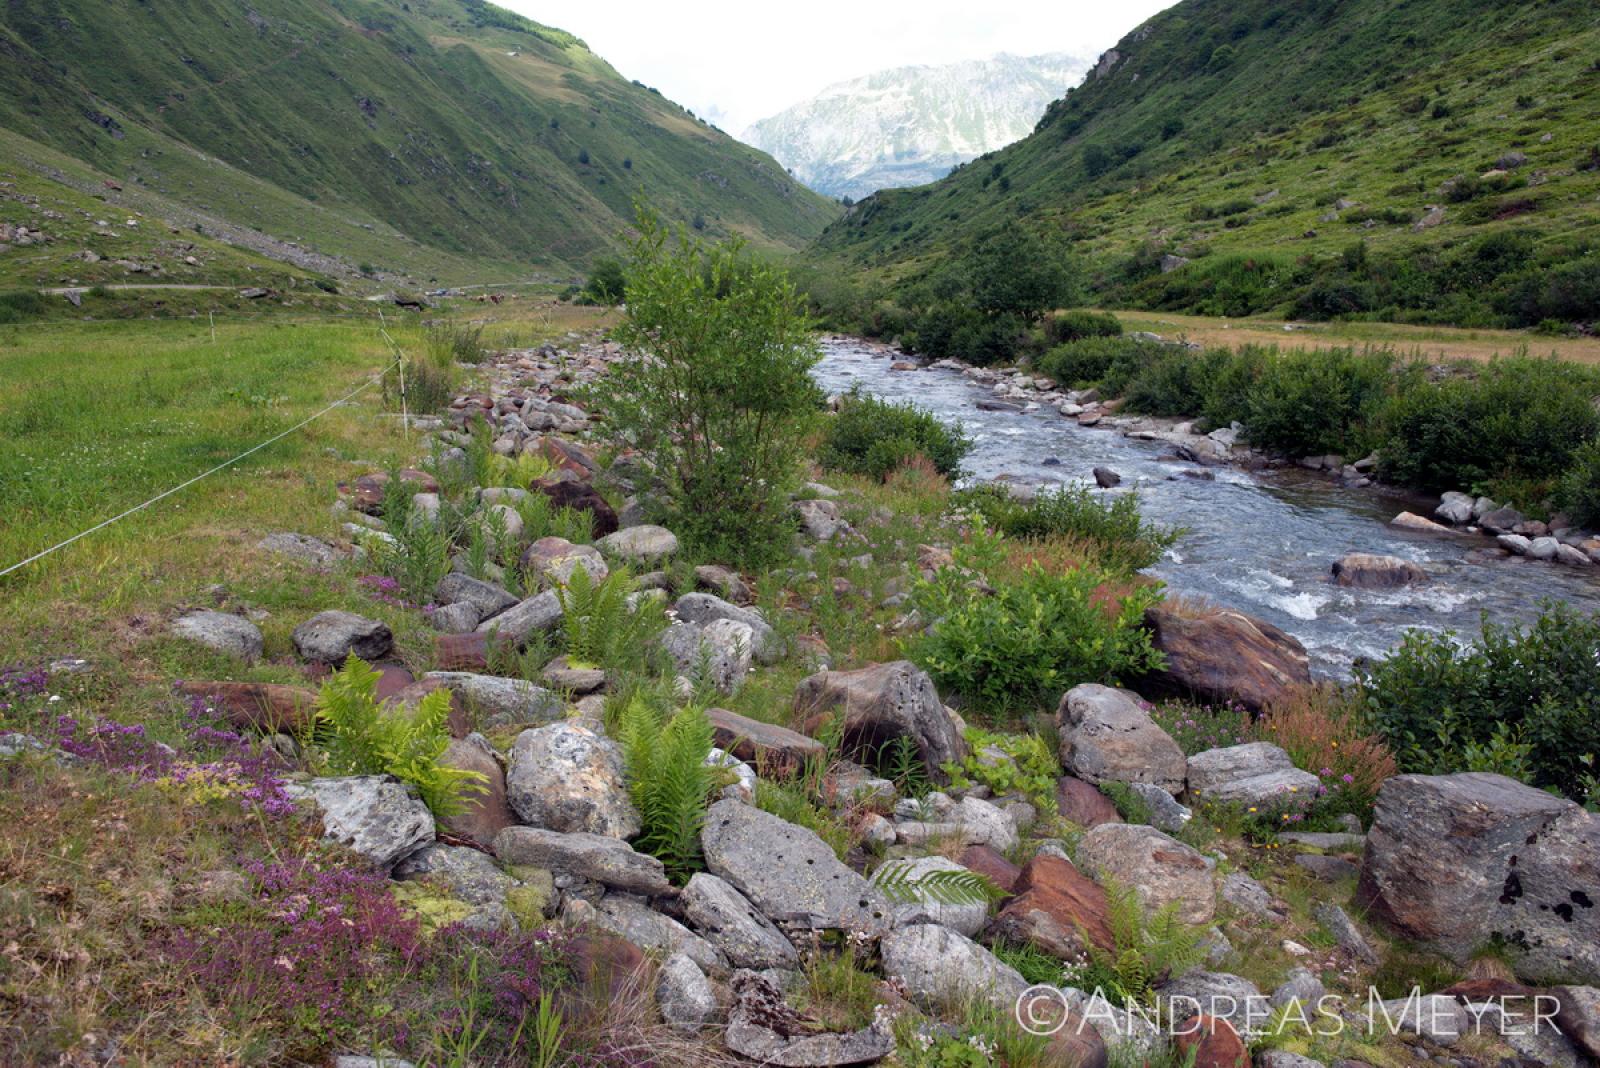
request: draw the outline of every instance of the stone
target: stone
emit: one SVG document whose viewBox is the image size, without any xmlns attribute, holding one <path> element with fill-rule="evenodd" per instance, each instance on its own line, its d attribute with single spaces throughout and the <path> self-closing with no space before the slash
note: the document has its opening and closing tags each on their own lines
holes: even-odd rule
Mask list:
<svg viewBox="0 0 1600 1068">
<path fill-rule="evenodd" d="M 1210 923 L 1216 910 L 1211 866 L 1200 853 L 1150 826 L 1131 824 L 1103 824 L 1086 832 L 1076 852 L 1084 867 L 1103 883 L 1108 877 L 1135 891 L 1148 912 L 1154 912 L 1170 903 L 1177 902 L 1177 919 L 1196 926 Z"/>
<path fill-rule="evenodd" d="M 1323 882 L 1336 883 L 1355 878 L 1359 875 L 1358 865 L 1339 857 L 1317 854 L 1300 854 L 1293 858 L 1295 864 Z"/>
<path fill-rule="evenodd" d="M 500 831 L 517 822 L 507 798 L 504 770 L 493 748 L 481 734 L 472 733 L 463 738 L 453 740 L 437 760 L 440 766 L 474 772 L 481 776 L 479 786 L 464 793 L 460 812 L 438 818 L 440 832 L 489 848 Z"/>
<path fill-rule="evenodd" d="M 1188 757 L 1188 792 L 1194 798 L 1252 806 L 1262 806 L 1298 795 L 1314 799 L 1321 784 L 1317 776 L 1294 767 L 1292 760 L 1282 748 L 1265 742 L 1254 742 L 1205 751 Z"/>
<path fill-rule="evenodd" d="M 1447 776 L 1401 775 L 1387 780 L 1380 789 L 1362 863 L 1357 902 L 1408 937 L 1461 963 L 1491 939 L 1504 945 L 1518 974 L 1533 978 L 1560 977 L 1579 984 L 1600 982 L 1600 910 L 1594 901 L 1600 881 L 1600 818 L 1561 798 L 1496 774 L 1461 773 Z"/>
<path fill-rule="evenodd" d="M 958 859 L 962 866 L 986 876 L 1008 894 L 1013 892 L 1023 870 L 989 845 L 973 844 L 964 848 Z"/>
<path fill-rule="evenodd" d="M 641 898 L 625 893 L 609 893 L 595 905 L 590 921 L 602 928 L 626 939 L 643 950 L 663 956 L 680 953 L 689 957 L 703 972 L 726 976 L 728 968 L 725 958 L 708 942 L 671 917 L 653 909 Z"/>
<path fill-rule="evenodd" d="M 352 507 L 371 515 L 381 515 L 390 475 L 385 472 L 373 472 L 358 477 L 348 486 L 341 484 L 340 491 L 350 496 Z M 398 478 L 414 493 L 438 493 L 440 488 L 438 481 L 430 473 L 408 468 L 398 471 Z"/>
<path fill-rule="evenodd" d="M 733 968 L 766 969 L 793 969 L 799 967 L 799 957 L 792 943 L 740 893 L 726 881 L 710 873 L 700 872 L 692 876 L 679 897 L 687 921 L 709 943 L 722 953 Z"/>
<path fill-rule="evenodd" d="M 716 747 L 711 747 L 704 761 L 705 766 L 721 770 L 725 784 L 720 795 L 725 798 L 740 800 L 746 803 L 754 803 L 759 778 L 752 768 L 732 755 Z"/>
<path fill-rule="evenodd" d="M 725 619 L 741 623 L 750 627 L 753 636 L 752 655 L 757 662 L 768 666 L 778 662 L 784 654 L 783 644 L 773 628 L 755 610 L 739 607 L 712 594 L 702 592 L 685 594 L 674 603 L 674 611 L 680 621 L 702 625 Z"/>
<path fill-rule="evenodd" d="M 1065 693 L 1056 712 L 1062 767 L 1084 781 L 1096 785 L 1106 782 L 1141 782 L 1155 785 L 1175 795 L 1182 791 L 1185 777 L 1185 757 L 1180 747 L 1152 720 L 1141 701 L 1131 692 L 1097 684 L 1080 684 Z"/>
<path fill-rule="evenodd" d="M 477 849 L 435 842 L 424 846 L 399 862 L 391 873 L 397 881 L 428 880 L 463 902 L 478 906 L 503 904 L 509 891 L 516 885 L 516 880 L 498 867 L 491 856 Z"/>
<path fill-rule="evenodd" d="M 1434 511 L 1434 515 L 1453 525 L 1462 525 L 1470 522 L 1473 518 L 1475 499 L 1467 494 L 1450 490 L 1442 495 L 1441 502 Z"/>
<path fill-rule="evenodd" d="M 1058 779 L 1056 796 L 1060 816 L 1086 829 L 1104 823 L 1121 822 L 1121 817 L 1112 801 L 1096 787 L 1070 774 Z"/>
<path fill-rule="evenodd" d="M 1015 883 L 1014 892 L 991 924 L 991 936 L 1017 945 L 1026 944 L 1065 961 L 1084 958 L 1087 950 L 1083 943 L 1084 932 L 1099 948 L 1115 950 L 1115 942 L 1109 923 L 1109 905 L 1106 893 L 1099 884 L 1077 870 L 1067 859 L 1048 854 L 1039 854 L 1027 863 Z"/>
<path fill-rule="evenodd" d="M 585 482 L 546 478 L 534 482 L 529 489 L 547 496 L 556 508 L 568 508 L 589 514 L 591 524 L 591 538 L 600 538 L 616 532 L 619 526 L 616 512 L 600 493 L 591 485 Z M 547 447 L 553 439 L 547 437 L 545 443 Z"/>
<path fill-rule="evenodd" d="M 299 656 L 305 661 L 339 666 L 352 654 L 370 663 L 389 655 L 393 646 L 392 634 L 387 624 L 346 611 L 332 610 L 320 613 L 296 627 L 292 633 L 292 641 Z"/>
<path fill-rule="evenodd" d="M 1171 979 L 1160 987 L 1158 997 L 1173 1021 L 1180 1023 L 1196 1014 L 1226 1021 L 1240 1034 L 1252 1034 L 1264 1030 L 1270 1022 L 1273 1012 L 1268 1000 L 1254 983 L 1237 975 L 1195 969 Z"/>
<path fill-rule="evenodd" d="M 830 500 L 801 500 L 794 503 L 794 508 L 799 518 L 801 528 L 807 536 L 817 541 L 829 541 L 846 525 L 840 518 L 838 506 Z"/>
<path fill-rule="evenodd" d="M 713 1019 L 717 1006 L 715 992 L 705 974 L 693 960 L 680 952 L 667 958 L 657 972 L 656 1000 L 663 1019 L 669 1028 L 680 1033 L 694 1034 Z"/>
<path fill-rule="evenodd" d="M 481 619 L 479 608 L 465 601 L 436 608 L 428 617 L 429 624 L 436 630 L 448 634 L 466 634 L 474 632 Z"/>
<path fill-rule="evenodd" d="M 624 775 L 622 750 L 615 742 L 583 726 L 563 721 L 521 732 L 510 749 L 506 777 L 507 795 L 511 807 L 526 824 L 566 833 L 578 832 L 622 838 L 629 838 L 641 831 L 641 819 L 631 800 Z"/>
<path fill-rule="evenodd" d="M 661 647 L 672 659 L 680 677 L 709 685 L 722 694 L 732 694 L 739 689 L 751 667 L 754 636 L 748 625 L 731 620 L 721 619 L 704 625 L 697 623 L 679 623 L 667 628 L 659 639 Z"/>
<path fill-rule="evenodd" d="M 1003 853 L 1015 849 L 1019 841 L 1016 819 L 1011 813 L 985 800 L 969 794 L 954 806 L 948 818 L 955 825 L 964 844 L 985 844 Z"/>
<path fill-rule="evenodd" d="M 874 872 L 871 881 L 876 887 L 886 877 L 907 880 L 902 893 L 894 900 L 893 909 L 896 925 L 912 922 L 929 922 L 938 923 L 969 937 L 975 936 L 988 921 L 988 904 L 984 901 L 957 903 L 942 901 L 936 893 L 917 887 L 917 882 L 936 872 L 967 872 L 963 866 L 942 856 L 936 855 L 903 860 L 889 860 Z"/>
<path fill-rule="evenodd" d="M 1165 656 L 1165 669 L 1147 676 L 1134 687 L 1142 693 L 1160 693 L 1187 696 L 1208 704 L 1237 703 L 1255 715 L 1311 681 L 1308 655 L 1299 641 L 1277 627 L 1236 611 L 1221 608 L 1197 614 L 1166 601 L 1146 610 L 1145 622 L 1152 632 L 1152 645 Z"/>
<path fill-rule="evenodd" d="M 324 541 L 307 535 L 289 532 L 276 532 L 265 537 L 257 544 L 257 548 L 263 551 L 305 562 L 319 568 L 327 568 L 338 562 L 343 554 Z"/>
<path fill-rule="evenodd" d="M 561 656 L 551 661 L 541 672 L 540 679 L 552 691 L 578 696 L 589 694 L 601 690 L 607 683 L 606 673 L 598 668 L 573 666 L 568 656 Z"/>
<path fill-rule="evenodd" d="M 1192 812 L 1188 807 L 1180 803 L 1162 787 L 1147 783 L 1130 783 L 1129 788 L 1144 804 L 1150 815 L 1149 824 L 1170 834 L 1178 834 L 1192 818 Z"/>
<path fill-rule="evenodd" d="M 1285 981 L 1276 988 L 1268 1000 L 1272 1008 L 1279 1009 L 1298 1001 L 1303 1013 L 1308 1016 L 1320 1008 L 1319 1001 L 1326 995 L 1326 988 L 1317 975 L 1303 967 L 1296 967 L 1290 971 Z"/>
<path fill-rule="evenodd" d="M 1491 534 L 1497 535 L 1514 533 L 1516 528 L 1526 521 L 1524 516 L 1515 509 L 1508 506 L 1491 510 L 1478 515 L 1478 522 L 1481 528 Z"/>
<path fill-rule="evenodd" d="M 842 745 L 847 754 L 875 754 L 898 737 L 907 737 L 915 744 L 918 758 L 930 780 L 942 784 L 947 778 L 940 769 L 947 763 L 959 763 L 968 753 L 968 745 L 940 698 L 930 677 L 907 660 L 868 666 L 854 671 L 823 671 L 803 679 L 795 691 L 794 707 L 807 733 L 814 733 L 835 710 L 841 710 Z"/>
<path fill-rule="evenodd" d="M 1558 544 L 1555 552 L 1554 561 L 1563 565 L 1582 568 L 1594 566 L 1594 561 L 1583 551 L 1573 546 L 1565 544 Z"/>
<path fill-rule="evenodd" d="M 598 539 L 594 546 L 602 553 L 636 565 L 651 566 L 668 559 L 678 552 L 680 542 L 670 530 L 660 526 L 646 524 L 629 527 Z"/>
<path fill-rule="evenodd" d="M 787 1006 L 779 989 L 760 973 L 745 971 L 736 974 L 733 981 L 734 1001 L 723 1040 L 730 1050 L 760 1065 L 814 1068 L 874 1063 L 896 1051 L 896 1039 L 888 1020 L 875 1020 L 869 1027 L 850 1033 L 817 1032 L 815 1022 Z"/>
<path fill-rule="evenodd" d="M 1271 894 L 1261 883 L 1243 872 L 1232 872 L 1221 878 L 1219 886 L 1219 896 L 1221 900 L 1242 912 L 1264 920 L 1275 922 L 1283 918 L 1282 913 L 1274 906 Z"/>
<path fill-rule="evenodd" d="M 266 683 L 222 681 L 185 681 L 177 684 L 178 692 L 189 698 L 203 700 L 233 728 L 258 730 L 267 733 L 302 734 L 315 722 L 316 692 L 305 688 Z"/>
<path fill-rule="evenodd" d="M 661 862 L 654 857 L 637 852 L 620 838 L 582 833 L 564 833 L 524 826 L 515 826 L 504 830 L 495 838 L 494 851 L 503 863 L 531 865 L 592 881 L 616 889 L 645 895 L 666 894 L 672 890 Z"/>
<path fill-rule="evenodd" d="M 720 565 L 700 565 L 695 568 L 694 577 L 697 587 L 736 605 L 749 605 L 755 600 L 754 591 L 736 571 Z"/>
<path fill-rule="evenodd" d="M 770 921 L 821 930 L 840 929 L 878 935 L 892 924 L 892 910 L 886 898 L 862 876 L 839 861 L 830 847 L 811 831 L 797 826 L 752 806 L 723 799 L 709 807 L 702 832 L 702 845 L 708 870 L 740 892 Z"/>
<path fill-rule="evenodd" d="M 1364 553 L 1348 553 L 1333 563 L 1331 569 L 1335 582 L 1341 587 L 1368 589 L 1394 589 L 1426 581 L 1429 575 L 1418 565 L 1398 557 Z"/>
<path fill-rule="evenodd" d="M 1180 1062 L 1191 1068 L 1250 1068 L 1251 1062 L 1248 1049 L 1234 1029 L 1227 1021 L 1200 1014 L 1192 1018 L 1173 1035 L 1172 1040 Z"/>
<path fill-rule="evenodd" d="M 435 839 L 435 820 L 413 788 L 389 776 L 373 775 L 317 778 L 302 783 L 290 782 L 284 787 L 291 799 L 314 801 L 321 815 L 325 836 L 367 859 L 376 868 L 387 873 L 401 860 Z"/>
<path fill-rule="evenodd" d="M 478 624 L 477 631 L 518 647 L 525 645 L 534 633 L 551 631 L 561 624 L 564 613 L 559 597 L 554 590 L 545 590 Z"/>
<path fill-rule="evenodd" d="M 424 681 L 435 680 L 459 696 L 472 711 L 486 721 L 486 726 L 511 726 L 545 723 L 560 716 L 564 710 L 560 697 L 523 679 L 453 671 L 436 671 L 425 674 Z"/>
<path fill-rule="evenodd" d="M 972 1001 L 984 1002 L 1009 1015 L 1028 984 L 1020 973 L 994 956 L 991 952 L 961 934 L 939 924 L 916 924 L 896 929 L 882 938 L 879 949 L 885 977 L 898 983 L 912 1001 L 928 1012 L 950 1011 Z"/>
<path fill-rule="evenodd" d="M 1546 561 L 1555 560 L 1560 544 L 1555 538 L 1548 536 L 1540 536 L 1530 540 L 1526 555 L 1532 559 Z"/>
<path fill-rule="evenodd" d="M 713 726 L 715 744 L 741 759 L 753 763 L 767 773 L 801 769 L 808 760 L 819 760 L 825 757 L 826 749 L 821 742 L 788 728 L 751 719 L 723 709 L 711 708 L 706 712 Z"/>
<path fill-rule="evenodd" d="M 333 1057 L 329 1062 L 330 1068 L 416 1068 L 413 1062 L 393 1056 L 385 1055 L 365 1055 L 344 1054 Z"/>
<path fill-rule="evenodd" d="M 1103 488 L 1113 488 L 1121 483 L 1121 476 L 1116 472 L 1108 468 L 1096 466 L 1092 471 L 1093 476 L 1098 487 Z"/>
<path fill-rule="evenodd" d="M 1600 1061 L 1600 990 L 1592 986 L 1562 986 L 1552 991 L 1561 1004 L 1556 1013 L 1556 1025 L 1575 1047 L 1594 1061 Z"/>
<path fill-rule="evenodd" d="M 1315 907 L 1314 916 L 1340 947 L 1364 964 L 1371 965 L 1378 963 L 1378 956 L 1364 936 L 1340 906 L 1331 902 L 1322 902 Z"/>
<path fill-rule="evenodd" d="M 1456 534 L 1451 528 L 1418 515 L 1409 511 L 1402 511 L 1390 521 L 1390 525 L 1399 529 L 1426 534 Z"/>
<path fill-rule="evenodd" d="M 566 585 L 580 567 L 587 572 L 590 579 L 596 582 L 603 581 L 609 573 L 609 568 L 600 552 L 592 546 L 576 544 L 560 537 L 546 536 L 532 543 L 522 554 L 520 562 L 524 571 L 539 575 L 548 585 Z"/>
<path fill-rule="evenodd" d="M 466 603 L 477 610 L 478 618 L 475 623 L 490 619 L 518 604 L 518 598 L 503 588 L 461 573 L 452 572 L 440 580 L 433 592 L 433 599 L 439 606 L 450 606 Z"/>
</svg>

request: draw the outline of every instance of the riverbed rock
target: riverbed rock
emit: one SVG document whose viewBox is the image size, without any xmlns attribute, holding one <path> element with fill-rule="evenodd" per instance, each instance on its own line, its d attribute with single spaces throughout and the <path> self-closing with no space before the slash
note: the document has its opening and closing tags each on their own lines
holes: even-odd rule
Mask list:
<svg viewBox="0 0 1600 1068">
<path fill-rule="evenodd" d="M 1526 555 L 1532 559 L 1544 561 L 1551 561 L 1555 559 L 1560 544 L 1554 537 L 1546 536 L 1531 538 Z"/>
<path fill-rule="evenodd" d="M 494 841 L 494 851 L 504 864 L 529 865 L 588 880 L 619 890 L 646 895 L 666 894 L 672 890 L 661 862 L 654 857 L 636 851 L 623 840 L 608 836 L 583 833 L 564 833 L 526 826 L 514 826 L 501 831 Z"/>
<path fill-rule="evenodd" d="M 677 553 L 679 546 L 678 538 L 669 530 L 660 526 L 644 524 L 619 530 L 597 540 L 594 546 L 602 553 L 633 565 L 652 566 L 671 557 Z"/>
<path fill-rule="evenodd" d="M 1428 575 L 1419 565 L 1398 557 L 1364 553 L 1349 553 L 1332 563 L 1331 569 L 1335 582 L 1342 587 L 1369 589 L 1392 589 L 1427 581 Z"/>
<path fill-rule="evenodd" d="M 398 862 L 435 838 L 436 829 L 433 816 L 412 787 L 386 775 L 314 778 L 302 783 L 289 782 L 284 789 L 292 799 L 313 801 L 319 811 L 326 837 L 342 844 L 368 860 L 377 869 L 388 873 Z"/>
<path fill-rule="evenodd" d="M 911 1000 L 929 1012 L 949 1011 L 973 1000 L 984 1002 L 1009 1015 L 1028 984 L 1019 972 L 964 935 L 938 924 L 915 924 L 892 931 L 879 943 L 884 975 L 901 986 Z"/>
<path fill-rule="evenodd" d="M 1399 775 L 1382 785 L 1366 844 L 1356 900 L 1373 916 L 1438 952 L 1462 962 L 1492 939 L 1504 945 L 1518 974 L 1541 980 L 1556 978 L 1589 985 L 1600 981 L 1600 909 L 1594 900 L 1600 881 L 1600 818 L 1566 800 L 1502 776 L 1483 772 L 1439 776 Z"/>
<path fill-rule="evenodd" d="M 1219 802 L 1255 806 L 1288 800 L 1297 794 L 1306 799 L 1314 798 L 1321 784 L 1316 775 L 1296 768 L 1288 754 L 1280 747 L 1264 742 L 1254 742 L 1210 750 L 1188 757 L 1188 790 L 1193 797 Z"/>
<path fill-rule="evenodd" d="M 681 893 L 680 900 L 687 921 L 699 934 L 720 951 L 734 968 L 767 969 L 793 969 L 799 966 L 799 957 L 792 943 L 736 889 L 723 879 L 704 871 L 693 875 Z"/>
<path fill-rule="evenodd" d="M 1522 535 L 1516 534 L 1501 534 L 1496 537 L 1497 544 L 1502 548 L 1515 555 L 1524 556 L 1528 555 L 1531 545 L 1530 539 Z"/>
<path fill-rule="evenodd" d="M 1200 853 L 1151 826 L 1125 824 L 1104 824 L 1086 832 L 1076 852 L 1084 867 L 1102 881 L 1109 877 L 1121 885 L 1133 888 L 1148 911 L 1153 912 L 1176 901 L 1178 918 L 1187 925 L 1207 925 L 1215 914 L 1215 894 L 1211 866 Z"/>
<path fill-rule="evenodd" d="M 249 663 L 259 659 L 263 650 L 263 639 L 259 628 L 249 620 L 234 614 L 209 610 L 200 610 L 187 613 L 173 622 L 171 629 L 174 635 L 226 655 L 232 656 Z"/>
<path fill-rule="evenodd" d="M 526 824 L 567 833 L 579 832 L 625 838 L 638 834 L 642 820 L 628 793 L 620 747 L 609 739 L 577 723 L 562 721 L 522 732 L 510 749 L 506 779 L 508 800 L 512 808 Z"/>
<path fill-rule="evenodd" d="M 331 610 L 320 613 L 297 626 L 292 633 L 292 641 L 299 656 L 306 661 L 337 666 L 353 655 L 369 662 L 381 659 L 389 654 L 393 646 L 393 636 L 388 626 L 380 621 L 343 611 Z"/>
<path fill-rule="evenodd" d="M 1482 513 L 1477 520 L 1483 530 L 1496 535 L 1514 533 L 1516 528 L 1526 522 L 1526 518 L 1516 509 L 1506 506 Z"/>
<path fill-rule="evenodd" d="M 1593 566 L 1595 562 L 1583 551 L 1571 545 L 1565 544 L 1558 544 L 1555 553 L 1554 562 L 1568 566 L 1583 568 Z"/>
<path fill-rule="evenodd" d="M 520 602 L 488 619 L 483 620 L 476 628 L 477 632 L 492 635 L 495 640 L 519 647 L 525 645 L 535 633 L 551 631 L 561 624 L 564 613 L 558 594 L 553 590 L 545 590 Z"/>
<path fill-rule="evenodd" d="M 741 893 L 769 920 L 819 930 L 840 929 L 876 935 L 890 929 L 893 911 L 886 898 L 862 876 L 839 861 L 831 848 L 813 832 L 739 801 L 721 800 L 708 809 L 702 834 L 702 844 L 708 869 Z"/>
<path fill-rule="evenodd" d="M 1451 528 L 1408 511 L 1403 511 L 1390 520 L 1390 526 L 1418 533 L 1435 534 L 1456 534 Z"/>
<path fill-rule="evenodd" d="M 1440 504 L 1434 509 L 1434 515 L 1453 525 L 1462 525 L 1472 521 L 1475 501 L 1470 495 L 1455 491 L 1450 491 L 1443 494 Z"/>
<path fill-rule="evenodd" d="M 964 737 L 941 700 L 929 675 L 905 660 L 868 666 L 854 671 L 824 671 L 805 678 L 797 687 L 793 706 L 807 733 L 814 733 L 834 710 L 841 709 L 844 752 L 875 754 L 897 737 L 907 737 L 916 745 L 917 755 L 931 780 L 944 783 L 943 764 L 962 761 L 969 751 Z"/>
<path fill-rule="evenodd" d="M 1103 488 L 1111 488 L 1121 484 L 1121 476 L 1116 472 L 1108 468 L 1097 466 L 1091 471 L 1098 487 Z"/>
<path fill-rule="evenodd" d="M 1152 632 L 1152 645 L 1165 656 L 1166 667 L 1139 680 L 1134 686 L 1140 693 L 1185 696 L 1210 704 L 1237 703 L 1255 714 L 1311 682 L 1309 659 L 1299 640 L 1271 624 L 1230 609 L 1214 609 L 1197 613 L 1163 602 L 1146 610 L 1145 623 Z"/>
<path fill-rule="evenodd" d="M 1056 712 L 1062 767 L 1092 785 L 1107 782 L 1145 782 L 1176 795 L 1184 789 L 1186 759 L 1180 747 L 1150 717 L 1139 698 L 1127 691 L 1096 684 L 1081 684 L 1065 693 Z"/>
</svg>

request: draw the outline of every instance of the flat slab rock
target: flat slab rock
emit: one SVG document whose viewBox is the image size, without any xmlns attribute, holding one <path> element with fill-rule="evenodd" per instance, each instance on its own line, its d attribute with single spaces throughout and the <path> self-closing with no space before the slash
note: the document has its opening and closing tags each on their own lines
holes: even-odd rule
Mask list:
<svg viewBox="0 0 1600 1068">
<path fill-rule="evenodd" d="M 1289 755 L 1279 747 L 1263 741 L 1204 751 L 1188 758 L 1188 790 L 1193 797 L 1215 801 L 1257 806 L 1290 799 L 1297 795 L 1314 798 L 1321 783 L 1315 775 L 1295 767 Z"/>
<path fill-rule="evenodd" d="M 616 889 L 647 895 L 664 894 L 672 889 L 661 862 L 654 857 L 635 851 L 628 843 L 616 838 L 584 833 L 564 833 L 516 825 L 501 831 L 494 840 L 495 853 L 505 864 L 526 864 L 576 876 Z"/>
<path fill-rule="evenodd" d="M 893 921 L 893 910 L 886 898 L 863 877 L 839 861 L 831 848 L 814 833 L 739 801 L 721 800 L 709 807 L 702 833 L 702 844 L 708 869 L 740 892 L 771 922 L 822 930 L 844 930 L 877 935 L 887 932 Z"/>
<path fill-rule="evenodd" d="M 974 1000 L 984 1001 L 1009 1014 L 1028 984 L 1019 972 L 970 939 L 939 924 L 926 923 L 899 928 L 882 939 L 879 949 L 885 976 L 899 983 L 914 1002 L 927 1011 L 942 1012 Z"/>
<path fill-rule="evenodd" d="M 388 776 L 319 777 L 304 783 L 290 783 L 284 788 L 292 799 L 314 801 L 320 812 L 325 835 L 368 859 L 377 868 L 384 871 L 435 839 L 436 827 L 431 813 L 412 788 Z"/>
</svg>

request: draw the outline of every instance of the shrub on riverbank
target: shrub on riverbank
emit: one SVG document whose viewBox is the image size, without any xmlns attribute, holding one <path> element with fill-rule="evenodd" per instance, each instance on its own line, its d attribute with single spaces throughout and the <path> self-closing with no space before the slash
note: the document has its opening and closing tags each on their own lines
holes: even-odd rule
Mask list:
<svg viewBox="0 0 1600 1068">
<path fill-rule="evenodd" d="M 1013 496 L 1001 485 L 987 484 L 955 493 L 953 504 L 981 515 L 987 524 L 1006 537 L 1029 541 L 1065 538 L 1081 541 L 1093 552 L 1097 566 L 1127 575 L 1154 564 L 1181 535 L 1183 531 L 1144 522 L 1135 494 L 1121 494 L 1106 500 L 1081 487 L 1066 487 L 1023 501 Z"/>
<path fill-rule="evenodd" d="M 1551 601 L 1528 630 L 1485 622 L 1480 639 L 1462 648 L 1452 636 L 1413 630 L 1390 657 L 1360 669 L 1357 695 L 1361 710 L 1386 741 L 1402 771 L 1438 774 L 1469 770 L 1496 770 L 1577 799 L 1598 800 L 1592 762 L 1600 753 L 1600 615 L 1585 615 L 1563 603 Z"/>
<path fill-rule="evenodd" d="M 929 412 L 910 403 L 900 404 L 880 400 L 855 390 L 845 397 L 836 416 L 828 422 L 818 457 L 825 468 L 882 479 L 914 457 L 926 457 L 943 476 L 954 479 L 959 473 L 961 461 L 973 446 L 958 424 L 950 427 Z"/>
</svg>

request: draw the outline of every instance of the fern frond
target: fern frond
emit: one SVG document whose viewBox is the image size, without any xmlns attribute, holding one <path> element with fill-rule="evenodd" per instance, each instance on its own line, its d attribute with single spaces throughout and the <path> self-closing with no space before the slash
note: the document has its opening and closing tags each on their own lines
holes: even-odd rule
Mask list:
<svg viewBox="0 0 1600 1068">
<path fill-rule="evenodd" d="M 953 905 L 989 904 L 1005 896 L 1005 892 L 988 877 L 978 872 L 966 871 L 931 871 L 916 877 L 913 865 L 905 861 L 894 861 L 881 866 L 873 876 L 873 883 L 892 903 L 909 904 L 929 899 L 938 904 Z"/>
</svg>

